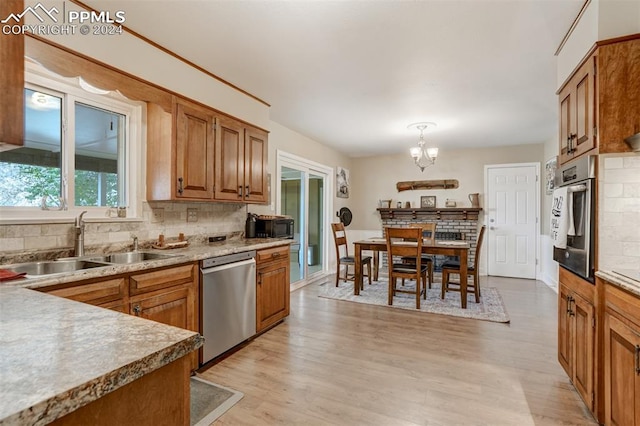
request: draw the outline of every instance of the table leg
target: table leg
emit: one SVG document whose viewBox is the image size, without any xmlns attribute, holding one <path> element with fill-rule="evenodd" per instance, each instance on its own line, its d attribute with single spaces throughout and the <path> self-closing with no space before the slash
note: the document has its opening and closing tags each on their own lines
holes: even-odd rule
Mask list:
<svg viewBox="0 0 640 426">
<path fill-rule="evenodd" d="M 461 301 L 461 305 L 462 309 L 467 309 L 467 295 L 468 265 L 468 249 L 464 249 L 460 251 L 460 279 Z"/>
<path fill-rule="evenodd" d="M 354 277 L 354 295 L 359 295 L 362 281 L 362 250 L 361 245 L 355 244 L 355 254 Z"/>
</svg>

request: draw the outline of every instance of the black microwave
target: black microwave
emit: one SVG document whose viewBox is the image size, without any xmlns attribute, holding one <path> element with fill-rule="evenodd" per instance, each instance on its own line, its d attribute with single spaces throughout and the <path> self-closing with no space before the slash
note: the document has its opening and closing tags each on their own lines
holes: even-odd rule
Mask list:
<svg viewBox="0 0 640 426">
<path fill-rule="evenodd" d="M 294 220 L 288 217 L 274 216 L 262 216 L 250 214 L 247 219 L 246 234 L 245 233 L 246 238 L 294 238 Z"/>
</svg>

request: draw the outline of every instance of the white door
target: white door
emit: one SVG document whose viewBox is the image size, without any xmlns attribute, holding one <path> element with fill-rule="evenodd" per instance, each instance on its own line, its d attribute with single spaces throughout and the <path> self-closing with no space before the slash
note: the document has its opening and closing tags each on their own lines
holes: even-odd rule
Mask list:
<svg viewBox="0 0 640 426">
<path fill-rule="evenodd" d="M 486 220 L 487 228 L 487 269 L 488 275 L 524 278 L 536 278 L 536 270 L 539 200 L 539 164 L 535 163 L 521 164 L 495 165 L 485 166 L 485 171 L 487 186 Z"/>
</svg>

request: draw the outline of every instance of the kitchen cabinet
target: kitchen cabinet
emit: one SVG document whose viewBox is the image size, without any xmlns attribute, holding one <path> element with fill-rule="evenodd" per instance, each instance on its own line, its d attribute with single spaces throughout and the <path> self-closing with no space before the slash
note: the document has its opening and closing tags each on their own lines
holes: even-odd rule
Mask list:
<svg viewBox="0 0 640 426">
<path fill-rule="evenodd" d="M 596 323 L 595 309 L 593 300 L 595 286 L 583 280 L 571 273 L 561 268 L 560 273 L 558 309 L 558 360 L 568 375 L 582 399 L 591 411 L 595 413 L 596 407 L 595 382 L 594 369 L 595 365 Z"/>
<path fill-rule="evenodd" d="M 640 72 L 640 34 L 616 39 L 597 42 L 595 47 L 559 91 L 559 160 L 561 165 L 585 153 L 611 153 L 632 151 L 623 139 L 640 131 L 640 83 L 636 77 Z"/>
<path fill-rule="evenodd" d="M 289 315 L 290 311 L 290 280 L 289 245 L 256 251 L 256 275 L 257 273 L 256 286 L 256 331 L 259 333 L 274 325 Z"/>
<path fill-rule="evenodd" d="M 214 118 L 209 110 L 178 100 L 176 104 L 176 169 L 177 189 L 176 197 L 181 198 L 211 199 L 213 195 L 213 188 L 214 128 Z"/>
<path fill-rule="evenodd" d="M 560 164 L 564 163 L 595 148 L 594 128 L 595 124 L 594 105 L 595 69 L 595 57 L 592 56 L 580 67 L 561 91 L 559 95 L 560 103 Z"/>
<path fill-rule="evenodd" d="M 126 277 L 120 276 L 107 279 L 91 280 L 83 281 L 57 286 L 47 287 L 41 290 L 42 291 L 53 295 L 85 303 L 117 310 L 123 309 L 126 303 L 128 280 Z"/>
<path fill-rule="evenodd" d="M 605 297 L 606 303 L 604 327 L 605 399 L 605 425 L 611 425 L 640 426 L 640 298 L 608 283 L 605 286 Z"/>
<path fill-rule="evenodd" d="M 24 137 L 24 34 L 3 34 L 0 38 L 0 64 L 2 64 L 2 71 L 0 75 L 0 86 L 2 90 L 2 96 L 0 96 L 0 152 L 13 146 L 22 146 Z M 1 0 L 0 5 L 0 17 L 7 17 L 12 13 L 21 13 L 24 9 L 24 0 Z"/>
<path fill-rule="evenodd" d="M 41 288 L 39 291 L 121 312 L 138 316 L 168 325 L 199 332 L 198 293 L 198 267 L 196 263 L 153 269 L 142 273 L 138 272 L 123 274 L 105 279 L 93 279 Z M 198 369 L 198 350 L 191 354 L 191 369 Z"/>
<path fill-rule="evenodd" d="M 206 107 L 175 97 L 172 115 L 159 106 L 149 102 L 147 109 L 148 125 L 147 163 L 147 200 L 224 201 L 246 203 L 267 203 L 267 155 L 267 133 Z"/>
<path fill-rule="evenodd" d="M 215 186 L 215 200 L 239 201 L 250 203 L 265 203 L 267 199 L 267 133 L 261 130 L 242 125 L 242 123 L 227 117 L 218 117 L 216 127 Z"/>
</svg>

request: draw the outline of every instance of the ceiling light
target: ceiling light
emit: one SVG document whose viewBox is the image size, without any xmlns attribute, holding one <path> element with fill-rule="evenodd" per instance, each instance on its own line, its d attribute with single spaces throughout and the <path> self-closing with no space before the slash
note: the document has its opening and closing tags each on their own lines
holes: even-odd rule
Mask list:
<svg viewBox="0 0 640 426">
<path fill-rule="evenodd" d="M 416 164 L 422 172 L 427 167 L 432 165 L 435 163 L 438 153 L 438 148 L 434 147 L 425 148 L 426 143 L 423 134 L 425 130 L 429 130 L 435 128 L 437 124 L 430 122 L 419 122 L 408 125 L 408 129 L 417 128 L 420 132 L 418 146 L 410 149 L 410 153 Z"/>
</svg>

